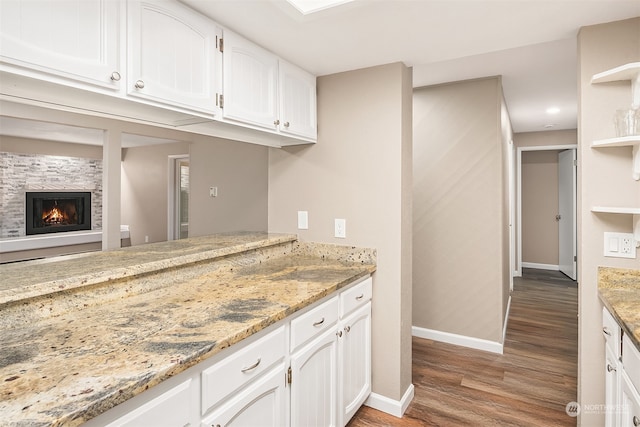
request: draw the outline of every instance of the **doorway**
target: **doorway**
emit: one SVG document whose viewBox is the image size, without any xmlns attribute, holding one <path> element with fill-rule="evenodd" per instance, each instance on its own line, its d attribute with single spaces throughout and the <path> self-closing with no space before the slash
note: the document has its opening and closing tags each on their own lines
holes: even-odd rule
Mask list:
<svg viewBox="0 0 640 427">
<path fill-rule="evenodd" d="M 169 158 L 169 171 L 168 176 L 169 180 L 168 187 L 168 240 L 177 240 L 189 237 L 189 155 L 171 155 Z"/>
<path fill-rule="evenodd" d="M 518 147 L 516 155 L 516 220 L 517 226 L 515 252 L 516 263 L 514 273 L 514 277 L 522 277 L 523 263 L 525 267 L 541 268 L 561 271 L 573 280 L 577 277 L 576 271 L 577 257 L 576 195 L 577 191 L 576 166 L 575 160 L 577 145 L 573 145 Z M 553 226 L 548 224 L 557 222 L 558 256 L 554 262 L 548 263 L 531 264 L 523 262 L 523 243 L 525 237 L 523 231 L 523 192 L 527 190 L 523 188 L 523 153 L 531 151 L 547 152 L 547 155 L 555 156 L 558 152 L 557 162 L 558 166 L 557 177 L 558 205 L 554 207 L 553 217 L 549 219 L 549 213 L 545 214 L 548 228 Z"/>
</svg>

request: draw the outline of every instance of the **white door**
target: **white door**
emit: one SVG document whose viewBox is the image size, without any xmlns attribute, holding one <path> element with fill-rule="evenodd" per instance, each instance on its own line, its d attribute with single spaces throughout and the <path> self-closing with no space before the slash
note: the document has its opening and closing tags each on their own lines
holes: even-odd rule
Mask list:
<svg viewBox="0 0 640 427">
<path fill-rule="evenodd" d="M 572 279 L 576 281 L 577 251 L 576 196 L 576 149 L 562 150 L 558 155 L 558 178 L 559 210 L 558 214 L 559 238 L 559 267 L 560 271 Z"/>
<path fill-rule="evenodd" d="M 317 139 L 316 112 L 316 77 L 284 61 L 279 60 L 279 69 L 280 103 L 279 113 L 280 121 L 279 128 L 281 132 L 292 134 L 313 139 Z"/>
</svg>

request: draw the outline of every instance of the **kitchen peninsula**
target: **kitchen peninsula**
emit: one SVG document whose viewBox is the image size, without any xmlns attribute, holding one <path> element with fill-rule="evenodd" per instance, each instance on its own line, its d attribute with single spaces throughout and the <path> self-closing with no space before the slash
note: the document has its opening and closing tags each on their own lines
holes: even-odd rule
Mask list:
<svg viewBox="0 0 640 427">
<path fill-rule="evenodd" d="M 312 327 L 337 341 L 339 327 L 356 312 L 356 304 L 366 304 L 370 318 L 370 276 L 375 270 L 375 250 L 331 245 L 298 242 L 294 234 L 236 233 L 191 238 L 183 240 L 144 245 L 112 251 L 0 265 L 0 323 L 3 333 L 0 355 L 0 416 L 5 424 L 14 426 L 55 425 L 79 425 L 105 413 L 120 404 L 145 395 L 144 391 L 186 375 L 184 382 L 192 409 L 164 407 L 175 414 L 185 413 L 186 421 L 199 424 L 201 418 L 217 416 L 227 402 L 235 402 L 234 392 L 252 389 L 249 382 L 230 387 L 233 382 L 208 376 L 213 390 L 206 391 L 206 374 L 236 355 L 236 349 L 248 349 L 246 342 L 259 343 L 272 336 L 282 341 L 282 356 L 275 356 L 270 366 L 267 357 L 244 369 L 242 375 L 268 378 L 272 370 L 283 384 L 287 365 L 295 361 L 294 350 L 310 347 L 313 337 L 291 323 L 321 309 L 322 317 Z M 115 419 L 122 426 L 129 418 L 119 415 Z M 207 400 L 207 395 L 219 395 L 218 402 Z M 291 348 L 290 358 L 288 333 L 291 329 Z"/>
</svg>

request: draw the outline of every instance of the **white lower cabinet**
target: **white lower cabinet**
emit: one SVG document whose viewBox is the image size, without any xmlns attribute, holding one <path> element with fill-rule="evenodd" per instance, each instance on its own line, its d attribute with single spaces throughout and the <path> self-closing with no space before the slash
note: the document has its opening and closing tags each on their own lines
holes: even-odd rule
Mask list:
<svg viewBox="0 0 640 427">
<path fill-rule="evenodd" d="M 640 427 L 640 395 L 638 389 L 640 382 L 640 353 L 631 341 L 622 331 L 620 327 L 606 308 L 603 308 L 603 332 L 606 339 L 605 352 L 605 404 L 606 412 L 605 423 L 606 427 Z"/>
<path fill-rule="evenodd" d="M 281 364 L 268 373 L 252 383 L 248 388 L 234 395 L 230 400 L 223 404 L 210 415 L 203 419 L 202 427 L 245 427 L 249 426 L 256 427 L 281 427 L 286 426 L 286 410 L 285 401 L 286 395 L 285 381 L 283 380 L 284 364 Z"/>
</svg>

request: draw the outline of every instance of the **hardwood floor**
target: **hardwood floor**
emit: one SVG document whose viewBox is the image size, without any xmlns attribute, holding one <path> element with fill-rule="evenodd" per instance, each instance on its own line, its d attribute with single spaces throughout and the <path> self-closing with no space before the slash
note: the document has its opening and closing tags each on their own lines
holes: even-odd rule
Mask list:
<svg viewBox="0 0 640 427">
<path fill-rule="evenodd" d="M 417 338 L 413 338 L 413 380 L 415 395 L 403 418 L 399 419 L 368 407 L 362 407 L 350 422 L 347 427 L 393 426 L 576 426 L 576 419 L 567 415 L 565 411 L 566 404 L 577 400 L 577 286 L 575 282 L 558 272 L 524 269 L 522 278 L 516 278 L 514 286 L 503 356 L 496 354 Z"/>
</svg>

